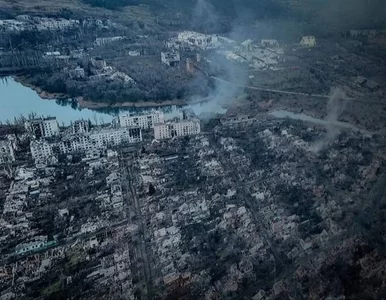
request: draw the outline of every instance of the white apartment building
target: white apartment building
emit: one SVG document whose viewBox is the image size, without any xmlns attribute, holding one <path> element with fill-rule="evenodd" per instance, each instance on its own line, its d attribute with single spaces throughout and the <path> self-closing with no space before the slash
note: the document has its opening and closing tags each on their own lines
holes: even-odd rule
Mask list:
<svg viewBox="0 0 386 300">
<path fill-rule="evenodd" d="M 67 139 L 63 139 L 62 141 L 58 143 L 59 151 L 61 153 L 66 154 L 74 152 L 80 152 L 95 149 L 95 147 L 92 142 L 88 135 L 80 135 L 78 136 L 72 136 Z"/>
<path fill-rule="evenodd" d="M 122 128 L 127 127 L 138 127 L 142 129 L 146 129 L 153 128 L 155 124 L 165 123 L 164 122 L 164 113 L 160 111 L 155 111 L 149 114 L 137 116 L 131 116 L 127 114 L 119 116 L 119 121 L 120 125 Z"/>
<path fill-rule="evenodd" d="M 100 148 L 104 148 L 110 145 L 114 146 L 118 145 L 122 143 L 136 143 L 142 141 L 142 133 L 141 128 L 137 127 L 135 128 L 131 128 L 109 129 L 105 129 L 98 132 L 94 132 L 89 135 L 90 140 L 92 141 L 95 147 Z"/>
<path fill-rule="evenodd" d="M 51 142 L 44 140 L 32 141 L 30 145 L 31 154 L 35 162 L 44 162 L 48 161 L 53 157 L 60 153 L 63 154 L 69 154 L 75 152 L 82 152 L 89 153 L 95 150 L 99 150 L 106 149 L 111 146 L 116 146 L 125 143 L 136 143 L 142 141 L 142 134 L 141 129 L 137 127 L 137 128 L 104 129 L 87 133 L 69 136 L 57 142 Z"/>
<path fill-rule="evenodd" d="M 162 124 L 158 124 L 154 126 L 154 133 L 155 139 L 170 139 L 168 138 L 187 136 L 199 134 L 201 132 L 200 125 L 200 121 L 196 119 L 190 120 L 181 120 L 181 121 Z"/>
<path fill-rule="evenodd" d="M 73 134 L 78 134 L 85 133 L 89 132 L 90 126 L 90 122 L 87 120 L 78 120 L 73 123 L 72 124 L 72 130 Z"/>
<path fill-rule="evenodd" d="M 53 144 L 48 142 L 49 141 L 41 140 L 38 141 L 34 140 L 36 141 L 31 141 L 30 145 L 30 149 L 32 156 L 32 157 L 35 161 L 36 162 L 43 162 L 53 157 L 54 154 L 53 149 Z"/>
<path fill-rule="evenodd" d="M 15 161 L 14 149 L 13 148 L 12 141 L 8 140 L 0 140 L 0 164 L 7 163 L 9 163 Z"/>
<path fill-rule="evenodd" d="M 60 131 L 59 128 L 56 118 L 44 118 L 46 119 L 41 118 L 43 119 L 38 119 L 25 122 L 25 126 L 26 130 L 36 138 L 46 137 L 50 137 L 58 135 Z"/>
</svg>

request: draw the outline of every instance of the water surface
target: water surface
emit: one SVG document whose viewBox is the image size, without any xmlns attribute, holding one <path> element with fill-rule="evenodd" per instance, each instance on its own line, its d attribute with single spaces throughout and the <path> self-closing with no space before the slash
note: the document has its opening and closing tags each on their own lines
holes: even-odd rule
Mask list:
<svg viewBox="0 0 386 300">
<path fill-rule="evenodd" d="M 68 125 L 73 121 L 81 119 L 88 119 L 95 124 L 110 123 L 117 114 L 129 114 L 134 115 L 148 113 L 154 110 L 161 110 L 165 115 L 165 119 L 168 120 L 180 116 L 182 108 L 189 108 L 193 110 L 197 116 L 211 116 L 216 113 L 224 114 L 226 110 L 210 102 L 206 102 L 192 105 L 188 105 L 183 107 L 174 105 L 169 106 L 138 108 L 134 107 L 130 108 L 105 108 L 94 110 L 79 107 L 76 101 L 66 100 L 49 100 L 43 99 L 32 89 L 24 86 L 10 77 L 0 80 L 0 122 L 4 123 L 8 120 L 12 122 L 16 118 L 21 116 L 28 117 L 32 112 L 38 116 L 50 117 L 56 117 L 60 125 Z"/>
<path fill-rule="evenodd" d="M 68 101 L 54 100 L 47 100 L 43 99 L 33 90 L 17 82 L 13 78 L 9 77 L 0 81 L 0 122 L 12 121 L 22 115 L 27 118 L 30 113 L 35 113 L 39 116 L 48 116 L 57 117 L 59 124 L 65 123 L 64 124 L 69 125 L 73 121 L 81 119 L 89 119 L 94 123 L 104 123 L 111 122 L 113 116 L 110 114 L 89 110 L 91 109 L 81 109 L 75 106 L 68 105 Z"/>
</svg>

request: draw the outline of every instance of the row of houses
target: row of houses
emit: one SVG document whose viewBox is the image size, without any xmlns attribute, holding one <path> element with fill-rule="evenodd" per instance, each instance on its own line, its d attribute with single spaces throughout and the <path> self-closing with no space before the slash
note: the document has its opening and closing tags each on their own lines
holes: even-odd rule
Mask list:
<svg viewBox="0 0 386 300">
<path fill-rule="evenodd" d="M 180 118 L 172 121 L 165 122 L 165 117 L 163 113 L 159 111 L 153 111 L 147 114 L 137 115 L 123 114 L 119 116 L 119 126 L 116 128 L 112 127 L 108 128 L 97 127 L 91 129 L 91 125 L 89 121 L 81 120 L 72 123 L 71 131 L 61 134 L 59 127 L 55 118 L 50 118 L 27 121 L 25 126 L 32 138 L 30 145 L 31 154 L 36 163 L 55 162 L 60 154 L 83 153 L 88 157 L 98 157 L 104 150 L 124 144 L 131 144 L 143 141 L 142 130 L 154 129 L 154 138 L 159 140 L 194 135 L 201 132 L 199 119 L 189 118 L 186 114 L 182 114 Z"/>
<path fill-rule="evenodd" d="M 70 129 L 67 129 L 62 132 L 55 117 L 42 118 L 26 121 L 24 125 L 26 131 L 30 138 L 30 151 L 33 159 L 38 163 L 55 162 L 60 154 L 85 153 L 87 157 L 98 157 L 104 150 L 124 144 L 131 144 L 143 141 L 142 130 L 148 130 L 153 129 L 154 138 L 160 140 L 199 134 L 201 132 L 200 121 L 186 112 L 181 113 L 180 116 L 172 120 L 166 121 L 164 113 L 160 111 L 153 111 L 147 114 L 139 115 L 121 114 L 115 126 L 107 127 L 92 127 L 90 120 L 79 120 L 72 123 Z M 15 140 L 7 136 L 7 139 L 0 139 L 0 164 L 5 164 L 15 162 L 15 151 L 16 147 Z"/>
<path fill-rule="evenodd" d="M 74 27 L 75 26 L 79 26 L 80 24 L 79 20 L 66 19 L 62 18 L 47 18 L 33 17 L 26 15 L 24 16 L 19 16 L 16 20 L 12 19 L 4 20 L 0 20 L 0 30 L 7 31 L 13 31 L 36 30 L 40 31 L 45 30 L 62 30 Z"/>
<path fill-rule="evenodd" d="M 169 122 L 165 122 L 165 117 L 163 113 L 159 111 L 154 111 L 148 114 L 132 116 L 127 114 L 119 116 L 119 123 L 121 127 L 131 127 L 136 126 L 146 130 L 147 129 L 154 128 L 154 138 L 159 140 L 172 138 L 177 137 L 199 134 L 201 130 L 200 125 L 200 121 L 194 118 L 190 118 L 183 114 L 177 120 Z"/>
<path fill-rule="evenodd" d="M 85 153 L 89 156 L 99 155 L 100 151 L 104 150 L 108 148 L 120 145 L 124 143 L 137 143 L 142 141 L 142 133 L 140 128 L 136 127 L 137 128 L 120 128 L 98 129 L 79 134 L 65 136 L 58 140 L 53 140 L 43 139 L 31 141 L 30 148 L 33 159 L 37 162 L 43 163 L 49 161 L 54 158 L 59 154 L 69 154 L 75 152 L 80 152 Z"/>
</svg>

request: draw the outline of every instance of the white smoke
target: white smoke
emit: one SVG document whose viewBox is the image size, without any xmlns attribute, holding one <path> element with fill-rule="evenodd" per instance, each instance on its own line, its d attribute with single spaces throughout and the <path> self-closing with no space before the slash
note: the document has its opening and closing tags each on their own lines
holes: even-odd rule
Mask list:
<svg viewBox="0 0 386 300">
<path fill-rule="evenodd" d="M 206 0 L 197 0 L 196 4 L 193 10 L 193 14 L 192 18 L 193 22 L 193 28 L 201 28 L 213 30 L 217 30 L 218 28 L 219 18 L 215 11 L 215 9 L 211 3 Z"/>
<path fill-rule="evenodd" d="M 331 90 L 330 97 L 327 104 L 327 115 L 325 119 L 326 123 L 326 135 L 322 139 L 318 141 L 313 145 L 311 146 L 310 150 L 317 153 L 327 148 L 335 139 L 340 132 L 339 127 L 337 124 L 339 116 L 343 113 L 346 105 L 346 95 L 344 91 L 340 88 L 335 88 Z"/>
<path fill-rule="evenodd" d="M 238 87 L 237 85 L 246 85 L 248 79 L 247 66 L 246 64 L 233 62 L 226 57 L 225 53 L 230 52 L 234 50 L 234 45 L 230 44 L 223 44 L 221 51 L 217 51 L 209 55 L 208 59 L 211 63 L 212 67 L 216 69 L 220 69 L 221 77 L 224 81 L 214 79 L 214 83 L 215 87 L 209 95 L 207 101 L 201 104 L 193 105 L 191 106 L 196 115 L 202 118 L 211 118 L 218 114 L 225 114 L 227 110 L 226 108 L 236 101 L 243 92 L 243 88 Z M 214 10 L 212 5 L 205 0 L 197 0 L 195 12 L 201 18 L 205 18 L 211 21 L 217 21 L 220 19 Z M 232 39 L 239 40 L 245 37 L 238 38 L 242 32 L 237 25 L 232 27 L 233 28 L 229 35 Z"/>
</svg>

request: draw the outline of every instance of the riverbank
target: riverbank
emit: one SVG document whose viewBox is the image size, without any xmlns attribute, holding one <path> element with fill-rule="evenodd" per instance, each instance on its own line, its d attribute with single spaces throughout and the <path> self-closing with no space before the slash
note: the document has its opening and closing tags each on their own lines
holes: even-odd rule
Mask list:
<svg viewBox="0 0 386 300">
<path fill-rule="evenodd" d="M 207 102 L 207 99 L 203 98 L 196 99 L 187 101 L 188 100 L 168 100 L 160 102 L 150 101 L 131 101 L 111 103 L 112 102 L 96 102 L 85 99 L 82 97 L 76 97 L 75 100 L 77 101 L 80 108 L 94 109 L 113 108 L 146 108 L 153 107 L 176 106 L 184 106 L 192 104 L 198 104 L 202 103 Z M 63 99 L 63 100 L 74 99 L 67 94 L 59 93 L 51 93 L 43 90 L 39 87 L 33 85 L 27 82 L 20 76 L 13 77 L 15 81 L 35 91 L 42 99 L 48 100 Z"/>
<path fill-rule="evenodd" d="M 76 99 L 80 107 L 85 108 L 93 109 L 108 108 L 147 108 L 152 107 L 175 106 L 185 106 L 191 104 L 197 104 L 202 103 L 208 101 L 204 99 L 188 101 L 182 100 L 168 100 L 160 102 L 149 101 L 143 102 L 145 101 L 133 102 L 129 101 L 125 102 L 109 103 L 104 103 L 89 101 L 82 98 L 84 97 L 77 97 Z"/>
<path fill-rule="evenodd" d="M 36 86 L 29 83 L 22 79 L 24 78 L 20 76 L 13 76 L 12 78 L 17 82 L 23 85 L 24 86 L 29 88 L 36 92 L 39 96 L 41 98 L 47 100 L 63 99 L 67 99 L 71 98 L 67 95 L 62 93 L 52 93 L 45 91 L 39 87 Z"/>
</svg>

